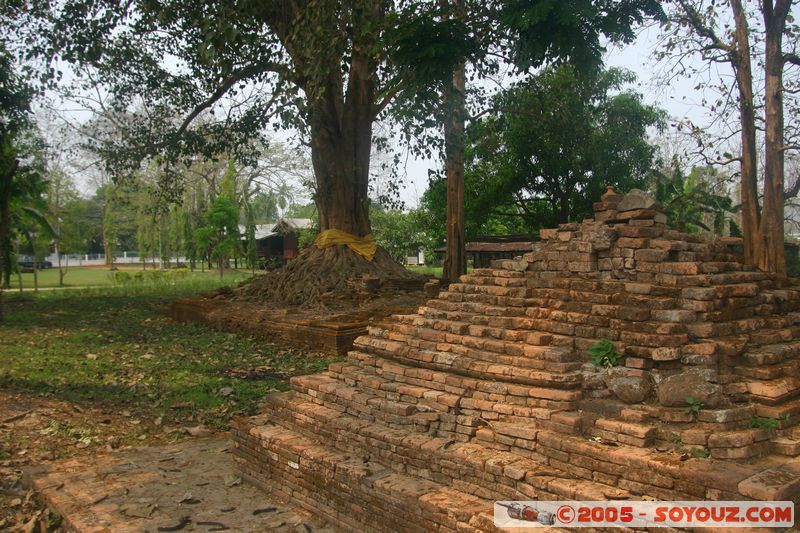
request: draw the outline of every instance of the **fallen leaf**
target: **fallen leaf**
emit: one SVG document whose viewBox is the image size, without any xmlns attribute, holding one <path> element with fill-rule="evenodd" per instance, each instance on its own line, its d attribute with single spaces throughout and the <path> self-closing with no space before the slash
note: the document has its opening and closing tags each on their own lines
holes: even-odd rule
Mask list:
<svg viewBox="0 0 800 533">
<path fill-rule="evenodd" d="M 184 495 L 179 501 L 179 503 L 191 504 L 195 504 L 200 503 L 201 500 L 194 498 L 190 491 L 184 494 Z"/>
<path fill-rule="evenodd" d="M 98 355 L 96 354 L 90 353 L 85 355 L 85 358 L 92 360 L 96 360 L 98 359 Z"/>
<path fill-rule="evenodd" d="M 184 427 L 183 431 L 190 436 L 199 437 L 207 436 L 212 434 L 212 431 L 208 428 L 202 425 L 191 427 Z"/>
<path fill-rule="evenodd" d="M 231 487 L 239 485 L 241 485 L 242 481 L 242 478 L 240 477 L 235 476 L 231 475 L 227 475 L 224 479 L 225 484 L 227 487 Z"/>
<path fill-rule="evenodd" d="M 128 504 L 123 504 L 120 508 L 120 513 L 133 518 L 149 518 L 155 508 L 152 504 L 142 504 L 130 503 Z"/>
</svg>

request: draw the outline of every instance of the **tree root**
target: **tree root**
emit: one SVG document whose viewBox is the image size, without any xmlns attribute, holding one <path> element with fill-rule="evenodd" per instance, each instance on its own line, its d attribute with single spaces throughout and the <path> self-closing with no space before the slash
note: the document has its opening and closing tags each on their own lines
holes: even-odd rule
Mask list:
<svg viewBox="0 0 800 533">
<path fill-rule="evenodd" d="M 332 246 L 321 250 L 313 246 L 301 252 L 299 256 L 277 271 L 256 277 L 236 289 L 235 298 L 281 305 L 297 306 L 313 309 L 326 309 L 353 306 L 389 293 L 406 290 L 421 290 L 427 278 L 409 271 L 395 261 L 383 250 L 379 248 L 373 260 L 367 261 L 345 246 Z"/>
</svg>

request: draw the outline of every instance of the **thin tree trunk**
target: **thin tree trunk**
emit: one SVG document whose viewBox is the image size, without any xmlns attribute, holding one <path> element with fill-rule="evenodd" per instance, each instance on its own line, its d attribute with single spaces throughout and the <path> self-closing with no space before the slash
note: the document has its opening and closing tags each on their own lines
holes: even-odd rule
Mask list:
<svg viewBox="0 0 800 533">
<path fill-rule="evenodd" d="M 569 194 L 565 192 L 565 196 L 560 199 L 558 203 L 557 220 L 557 224 L 560 224 L 569 222 L 570 205 L 569 198 Z"/>
<path fill-rule="evenodd" d="M 759 265 L 762 270 L 773 272 L 786 278 L 786 266 L 784 244 L 784 157 L 782 148 L 784 135 L 783 84 L 783 73 L 784 61 L 782 49 L 782 40 L 786 17 L 791 1 L 777 1 L 775 7 L 770 0 L 762 3 L 766 34 L 765 41 L 765 164 L 764 207 L 762 215 L 762 237 L 765 243 L 765 252 Z"/>
<path fill-rule="evenodd" d="M 443 278 L 446 283 L 457 282 L 460 276 L 466 273 L 464 190 L 464 135 L 465 113 L 465 67 L 463 63 L 453 72 L 452 85 L 446 89 L 445 100 L 446 112 L 444 129 L 445 151 L 447 174 L 447 197 L 446 250 L 443 271 Z"/>
<path fill-rule="evenodd" d="M 736 76 L 736 81 L 739 93 L 739 105 L 741 132 L 741 183 L 740 192 L 744 257 L 747 264 L 758 267 L 764 254 L 764 242 L 761 236 L 761 211 L 758 198 L 758 182 L 755 113 L 754 109 L 752 69 L 750 56 L 749 29 L 745 11 L 741 0 L 729 0 L 734 15 L 736 48 L 730 55 Z"/>
<path fill-rule="evenodd" d="M 54 248 L 57 260 L 57 266 L 59 273 L 59 287 L 64 287 L 64 279 L 65 273 L 62 269 L 61 257 L 58 246 L 57 241 Z"/>
<path fill-rule="evenodd" d="M 11 189 L 12 181 L 20 161 L 15 159 L 10 168 L 3 173 L 0 183 L 0 271 L 2 271 L 2 288 L 10 288 L 10 280 L 12 267 L 10 229 L 11 231 L 11 220 L 10 207 Z M 0 309 L 0 318 L 2 314 L 2 309 Z"/>
</svg>

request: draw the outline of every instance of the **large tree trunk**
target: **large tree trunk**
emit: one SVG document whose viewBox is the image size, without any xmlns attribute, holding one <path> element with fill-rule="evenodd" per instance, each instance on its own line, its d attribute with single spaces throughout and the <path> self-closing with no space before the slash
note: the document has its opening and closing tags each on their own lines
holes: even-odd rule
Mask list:
<svg viewBox="0 0 800 533">
<path fill-rule="evenodd" d="M 752 72 L 749 41 L 749 30 L 745 12 L 740 0 L 731 0 L 730 2 L 734 16 L 736 49 L 730 56 L 736 75 L 736 81 L 739 93 L 739 104 L 741 135 L 740 184 L 742 228 L 745 262 L 758 267 L 760 257 L 764 255 L 764 243 L 760 235 L 760 208 L 758 198 L 758 182 L 755 113 L 754 109 Z"/>
<path fill-rule="evenodd" d="M 457 282 L 460 276 L 466 273 L 464 185 L 464 137 L 465 115 L 465 65 L 461 64 L 453 73 L 452 84 L 446 88 L 444 97 L 445 109 L 444 139 L 447 176 L 447 210 L 446 233 L 446 249 L 443 270 L 443 279 L 445 283 Z"/>
<path fill-rule="evenodd" d="M 374 32 L 361 30 L 382 23 L 388 3 L 378 0 L 356 2 L 349 6 L 352 18 L 348 69 L 344 75 L 339 62 L 330 62 L 323 70 L 295 48 L 298 31 L 293 22 L 304 23 L 296 4 L 290 2 L 264 12 L 267 21 L 283 44 L 299 74 L 298 83 L 308 97 L 307 114 L 311 137 L 311 154 L 315 178 L 315 202 L 318 214 L 320 231 L 335 229 L 360 237 L 370 234 L 368 184 L 373 122 L 385 103 L 376 103 L 376 67 L 371 50 L 379 45 Z M 359 295 L 359 287 L 364 277 L 386 280 L 425 281 L 422 277 L 408 271 L 380 248 L 372 261 L 367 261 L 343 244 L 322 249 L 312 246 L 302 252 L 273 275 L 255 277 L 238 292 L 244 297 L 277 302 L 281 304 L 327 307 L 340 295 Z M 363 294 L 356 298 L 360 303 L 364 298 Z"/>
<path fill-rule="evenodd" d="M 775 7 L 771 0 L 763 2 L 762 7 L 766 33 L 765 41 L 765 166 L 764 203 L 761 232 L 765 247 L 764 252 L 757 265 L 760 269 L 786 276 L 786 269 L 784 245 L 784 159 L 783 150 L 784 126 L 783 103 L 783 73 L 784 61 L 782 49 L 782 40 L 786 16 L 791 1 L 777 1 Z"/>
<path fill-rule="evenodd" d="M 330 83 L 323 94 L 311 106 L 311 152 L 316 182 L 315 201 L 318 211 L 320 230 L 337 229 L 358 236 L 370 234 L 368 185 L 372 130 L 372 112 L 374 89 L 366 58 L 354 60 L 350 71 L 347 98 L 342 102 L 341 88 L 336 82 Z"/>
</svg>

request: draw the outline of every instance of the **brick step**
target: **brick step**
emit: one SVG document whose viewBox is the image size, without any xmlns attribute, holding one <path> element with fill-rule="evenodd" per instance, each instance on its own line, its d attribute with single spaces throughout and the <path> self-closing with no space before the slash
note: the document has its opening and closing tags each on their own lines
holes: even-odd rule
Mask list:
<svg viewBox="0 0 800 533">
<path fill-rule="evenodd" d="M 755 415 L 760 417 L 778 420 L 781 422 L 781 426 L 791 425 L 800 421 L 800 398 L 796 398 L 782 403 L 778 405 L 760 404 L 754 404 Z"/>
<path fill-rule="evenodd" d="M 546 345 L 552 342 L 552 335 L 522 330 L 507 330 L 470 324 L 461 334 L 419 325 L 382 323 L 368 328 L 369 337 L 403 343 L 407 346 L 427 351 L 461 355 L 480 361 L 521 366 L 527 368 L 567 372 L 578 369 L 580 356 L 573 350 L 563 347 Z M 436 328 L 456 329 L 458 323 L 450 321 L 435 321 Z"/>
<path fill-rule="evenodd" d="M 553 372 L 520 366 L 527 363 L 529 367 L 533 363 L 521 356 L 512 360 L 515 364 L 507 364 L 474 358 L 480 354 L 479 350 L 469 350 L 462 353 L 435 351 L 416 348 L 403 342 L 362 335 L 354 343 L 354 350 L 369 353 L 410 366 L 416 366 L 428 369 L 445 371 L 482 380 L 493 380 L 561 389 L 570 389 L 579 387 L 582 380 L 580 372 L 569 370 L 574 363 L 552 363 L 553 366 L 561 366 L 566 370 Z"/>
<path fill-rule="evenodd" d="M 755 340 L 767 339 L 774 336 L 778 338 L 780 342 L 759 344 L 753 343 L 744 350 L 741 355 L 741 360 L 736 366 L 757 367 L 780 364 L 788 361 L 793 363 L 800 354 L 800 341 L 789 339 L 788 336 L 793 333 L 794 328 L 786 328 L 788 329 L 770 330 L 762 330 L 755 336 Z"/>
<path fill-rule="evenodd" d="M 268 491 L 281 491 L 296 504 L 346 531 L 425 533 L 429 531 L 453 531 L 476 532 L 481 530 L 469 523 L 482 524 L 492 517 L 492 501 L 472 495 L 442 484 L 397 472 L 374 460 L 351 456 L 275 425 L 258 425 L 240 420 L 234 427 L 234 461 L 243 478 Z"/>
<path fill-rule="evenodd" d="M 748 379 L 757 380 L 772 380 L 787 377 L 795 377 L 800 376 L 800 367 L 796 361 L 787 361 L 768 365 L 734 367 L 733 372 Z"/>
<path fill-rule="evenodd" d="M 452 283 L 447 287 L 447 292 L 467 294 L 472 293 L 480 293 L 498 296 L 524 297 L 527 290 L 527 286 L 524 278 L 506 278 L 482 277 L 471 275 L 464 281 Z"/>
<path fill-rule="evenodd" d="M 750 267 L 748 267 L 742 263 L 742 258 L 735 254 L 708 251 L 704 252 L 695 252 L 695 259 L 702 262 L 732 262 L 741 264 L 745 272 Z"/>
<path fill-rule="evenodd" d="M 363 383 L 375 389 L 402 392 L 401 398 L 410 403 L 421 403 L 442 393 L 448 394 L 435 401 L 453 408 L 460 397 L 462 409 L 482 411 L 487 420 L 495 420 L 509 416 L 541 418 L 540 409 L 570 410 L 582 397 L 582 391 L 575 389 L 557 389 L 466 377 L 444 372 L 404 365 L 363 352 L 353 351 L 349 355 L 349 364 L 340 366 L 336 363 L 330 366 L 335 373 L 338 369 L 344 382 Z M 410 386 L 431 392 L 424 393 L 419 390 L 398 389 L 399 385 Z"/>
<path fill-rule="evenodd" d="M 515 445 L 502 449 L 480 440 L 457 442 L 449 437 L 413 434 L 403 429 L 389 428 L 354 418 L 320 406 L 299 401 L 284 394 L 276 394 L 271 411 L 262 416 L 294 432 L 329 444 L 340 451 L 369 457 L 403 473 L 409 473 L 428 480 L 455 486 L 486 498 L 513 497 L 573 496 L 577 494 L 592 499 L 606 499 L 611 496 L 627 495 L 624 491 L 590 479 L 572 479 L 563 469 L 540 462 L 545 458 L 532 451 L 536 435 L 530 435 L 523 425 L 494 423 L 481 429 L 484 436 L 495 427 L 511 439 Z"/>
<path fill-rule="evenodd" d="M 775 344 L 792 340 L 792 336 L 799 332 L 795 325 L 796 316 L 792 314 L 791 318 L 783 317 L 748 317 L 722 322 L 705 322 L 699 321 L 694 324 L 687 324 L 686 329 L 693 336 L 703 338 L 726 338 L 744 335 L 748 335 L 750 346 L 757 346 L 771 344 Z"/>
<path fill-rule="evenodd" d="M 469 293 L 453 292 L 442 292 L 438 297 L 438 301 L 445 301 L 453 303 L 460 304 L 462 309 L 480 309 L 481 305 L 492 306 L 501 306 L 504 310 L 515 309 L 518 314 L 522 314 L 518 311 L 526 306 L 526 296 L 493 295 L 478 291 Z M 520 289 L 520 291 L 527 291 L 527 289 Z"/>
<path fill-rule="evenodd" d="M 520 259 L 521 260 L 513 259 L 497 259 L 490 262 L 492 268 L 508 271 L 517 272 L 522 272 L 528 268 L 527 261 Z"/>
<path fill-rule="evenodd" d="M 551 389 L 470 379 L 411 367 L 404 368 L 385 360 L 352 352 L 350 356 L 351 364 L 334 363 L 322 377 L 293 377 L 292 387 L 310 400 L 327 405 L 340 411 L 354 414 L 363 413 L 395 426 L 413 426 L 419 432 L 434 427 L 473 436 L 479 422 L 456 416 L 479 418 L 485 420 L 516 420 L 528 423 L 535 421 L 542 427 L 564 429 L 554 423 L 547 422 L 553 410 L 573 409 L 583 394 L 576 390 Z M 390 402 L 386 407 L 391 412 L 372 414 L 374 408 L 383 404 L 383 399 Z"/>
<path fill-rule="evenodd" d="M 684 287 L 681 291 L 681 298 L 688 300 L 710 301 L 722 298 L 731 298 L 754 297 L 758 296 L 761 290 L 758 284 L 754 283 L 741 283 L 717 284 L 711 283 L 707 280 L 703 280 L 695 286 L 690 286 Z M 692 276 L 686 276 L 683 280 L 686 285 L 694 285 L 689 282 L 700 282 L 700 280 Z"/>
<path fill-rule="evenodd" d="M 525 316 L 525 311 L 524 307 L 525 303 L 523 298 L 513 306 L 505 305 L 495 305 L 499 297 L 492 297 L 486 296 L 474 295 L 472 296 L 480 297 L 491 303 L 486 303 L 471 301 L 448 301 L 441 299 L 436 299 L 428 301 L 422 313 L 425 317 L 429 308 L 438 311 L 452 312 L 455 320 L 464 320 L 456 317 L 469 317 L 471 320 L 475 318 Z"/>
<path fill-rule="evenodd" d="M 526 287 L 527 285 L 525 278 L 523 275 L 511 277 L 505 276 L 501 277 L 495 276 L 485 276 L 470 274 L 460 279 L 460 284 L 467 284 L 485 286 L 516 287 Z"/>
<path fill-rule="evenodd" d="M 636 284 L 630 283 L 631 289 L 635 285 L 639 291 L 649 291 L 646 293 L 626 292 L 622 284 L 614 290 L 605 288 L 592 291 L 578 291 L 571 289 L 531 288 L 531 296 L 527 305 L 553 309 L 552 304 L 557 303 L 559 311 L 564 305 L 575 304 L 580 309 L 586 310 L 588 304 L 598 304 L 611 306 L 640 307 L 651 309 L 671 309 L 677 307 L 678 301 L 677 296 L 659 295 L 652 294 L 655 286 L 641 283 Z"/>
<path fill-rule="evenodd" d="M 714 274 L 724 272 L 736 272 L 741 270 L 742 265 L 739 263 L 702 263 L 698 261 L 668 261 L 654 262 L 636 261 L 636 270 L 640 273 L 647 273 L 667 275 L 685 276 L 679 281 L 683 284 L 691 284 L 691 277 L 706 274 Z"/>
<path fill-rule="evenodd" d="M 729 463 L 711 459 L 693 459 L 683 462 L 674 455 L 621 444 L 611 445 L 541 429 L 534 434 L 519 433 L 525 427 L 494 423 L 481 428 L 476 439 L 470 442 L 456 442 L 452 439 L 411 433 L 407 430 L 392 428 L 362 420 L 291 397 L 284 393 L 272 395 L 277 397 L 269 414 L 256 417 L 258 425 L 276 421 L 289 432 L 298 433 L 368 462 L 379 462 L 404 473 L 442 484 L 452 484 L 454 488 L 487 499 L 511 498 L 600 500 L 632 496 L 627 491 L 663 499 L 704 499 L 719 491 L 734 499 L 756 497 L 766 489 L 769 496 L 782 495 L 796 483 L 797 475 L 774 486 L 762 480 L 765 475 L 773 475 L 774 457 L 731 468 Z M 497 447 L 506 438 L 514 438 L 512 452 Z M 536 451 L 527 449 L 532 438 L 536 440 Z"/>
<path fill-rule="evenodd" d="M 409 472 L 415 468 L 431 470 L 417 474 L 428 479 L 451 484 L 460 477 L 452 474 L 448 480 L 445 475 L 431 476 L 430 472 L 442 467 L 437 462 L 447 450 L 449 460 L 459 462 L 458 467 L 471 470 L 470 475 L 479 478 L 485 471 L 483 465 L 467 460 L 468 454 L 459 454 L 459 448 L 466 445 L 467 439 L 453 438 L 460 435 L 449 431 L 433 431 L 429 434 L 419 434 L 402 427 L 393 427 L 360 419 L 311 402 L 306 402 L 302 398 L 285 394 L 274 394 L 264 403 L 268 410 L 265 414 L 271 422 L 330 444 L 340 450 L 349 453 L 369 455 L 379 461 L 383 461 L 402 472 Z M 525 458 L 497 450 L 469 445 L 468 449 L 473 453 L 479 450 L 484 460 L 491 454 L 504 457 L 508 462 Z M 541 465 L 528 461 L 527 469 L 540 469 Z"/>
<path fill-rule="evenodd" d="M 416 404 L 399 400 L 401 394 L 397 393 L 398 400 L 389 398 L 390 391 L 381 390 L 380 386 L 385 381 L 375 376 L 371 377 L 373 388 L 367 388 L 363 383 L 359 386 L 351 386 L 327 373 L 294 377 L 291 381 L 292 388 L 296 395 L 308 401 L 320 404 L 337 411 L 370 420 L 377 420 L 392 426 L 413 426 L 415 431 L 428 431 L 431 417 L 426 417 Z"/>
<path fill-rule="evenodd" d="M 505 269 L 487 268 L 476 268 L 469 274 L 460 277 L 462 281 L 474 277 L 494 277 L 517 278 L 523 278 L 526 274 L 522 271 Z"/>
<path fill-rule="evenodd" d="M 768 282 L 772 284 L 773 280 L 770 274 L 753 270 L 744 270 L 734 273 L 715 273 L 707 275 L 705 278 L 700 278 L 711 286 L 721 285 L 725 285 L 741 283 L 753 283 Z M 696 278 L 695 281 L 701 281 Z"/>
<path fill-rule="evenodd" d="M 789 437 L 775 437 L 769 441 L 770 445 L 770 453 L 777 455 L 781 455 L 791 457 L 796 457 L 800 456 L 800 439 Z"/>
<path fill-rule="evenodd" d="M 604 418 L 599 418 L 595 420 L 595 424 L 587 429 L 588 434 L 615 442 L 645 448 L 653 445 L 657 432 L 656 426 L 622 421 Z"/>
<path fill-rule="evenodd" d="M 754 402 L 769 405 L 775 405 L 782 403 L 800 396 L 800 377 L 784 377 L 782 378 L 765 381 L 759 380 L 752 380 L 745 382 L 745 386 L 750 399 Z"/>
</svg>

